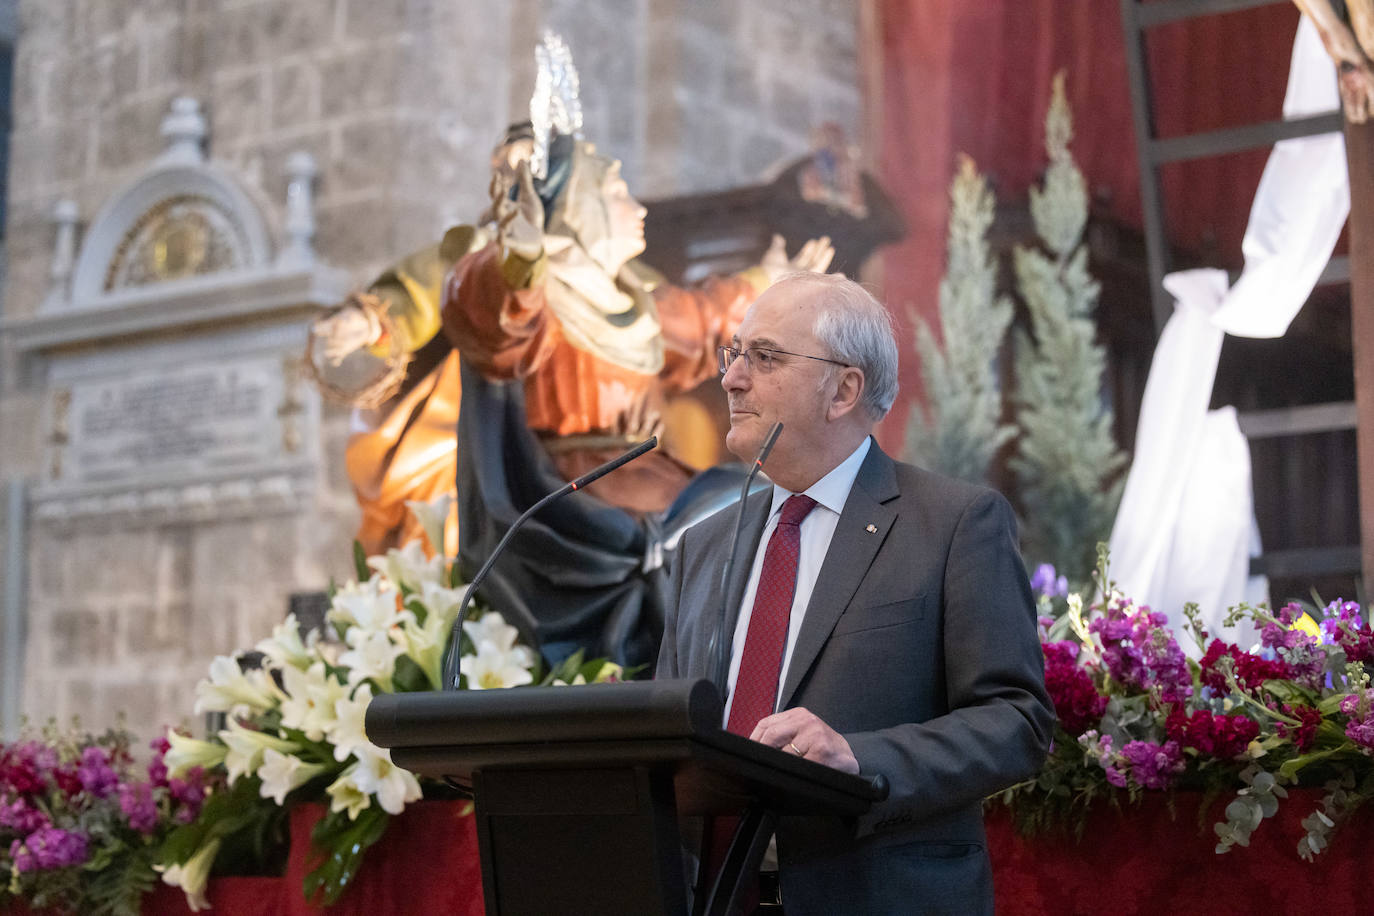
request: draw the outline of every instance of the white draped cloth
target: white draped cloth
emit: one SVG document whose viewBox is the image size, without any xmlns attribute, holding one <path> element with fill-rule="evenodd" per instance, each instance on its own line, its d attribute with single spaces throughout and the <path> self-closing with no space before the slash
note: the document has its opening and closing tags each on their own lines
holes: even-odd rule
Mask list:
<svg viewBox="0 0 1374 916">
<path fill-rule="evenodd" d="M 1223 335 L 1265 338 L 1282 336 L 1312 291 L 1333 250 L 1350 208 L 1344 136 L 1333 133 L 1278 142 L 1272 151 L 1257 190 L 1243 242 L 1245 269 L 1229 290 L 1225 272 L 1207 269 L 1179 272 L 1165 278 L 1165 288 L 1175 297 L 1175 310 L 1157 342 L 1142 404 L 1134 457 L 1111 536 L 1112 576 L 1126 595 L 1167 615 L 1176 632 L 1182 632 L 1184 603 L 1197 602 L 1210 633 L 1218 634 L 1227 609 L 1242 601 L 1256 602 L 1267 599 L 1267 581 L 1248 574 L 1249 557 L 1260 550 L 1254 517 L 1249 448 L 1231 407 L 1208 411 Z M 1297 32 L 1283 112 L 1290 120 L 1340 108 L 1333 67 L 1312 24 L 1304 16 Z M 1256 640 L 1252 630 L 1226 636 L 1246 649 Z M 1197 652 L 1190 640 L 1182 640 L 1185 651 Z"/>
</svg>

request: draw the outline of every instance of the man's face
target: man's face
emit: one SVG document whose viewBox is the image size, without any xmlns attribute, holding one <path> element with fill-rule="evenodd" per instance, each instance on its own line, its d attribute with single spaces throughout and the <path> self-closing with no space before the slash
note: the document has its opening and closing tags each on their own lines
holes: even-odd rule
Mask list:
<svg viewBox="0 0 1374 916">
<path fill-rule="evenodd" d="M 834 385 L 830 380 L 831 363 L 779 354 L 773 356 L 771 369 L 764 371 L 756 359 L 749 366 L 745 357 L 737 358 L 721 380 L 729 401 L 731 427 L 725 442 L 732 453 L 746 461 L 753 461 L 773 424 L 781 420 L 785 428 L 769 460 L 769 467 L 780 468 L 797 463 L 826 431 L 827 411 Z M 767 289 L 751 306 L 733 341 L 737 348 L 762 347 L 829 359 L 831 355 L 814 335 L 816 289 L 800 283 L 784 283 Z"/>
</svg>

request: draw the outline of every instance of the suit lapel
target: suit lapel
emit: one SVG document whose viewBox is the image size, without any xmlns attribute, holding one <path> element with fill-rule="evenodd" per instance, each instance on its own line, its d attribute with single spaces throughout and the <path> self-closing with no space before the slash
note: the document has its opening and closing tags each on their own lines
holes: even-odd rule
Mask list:
<svg viewBox="0 0 1374 916">
<path fill-rule="evenodd" d="M 879 449 L 875 440 L 861 466 L 836 527 L 799 632 L 778 704 L 779 709 L 787 708 L 801 681 L 816 659 L 839 618 L 866 575 L 897 516 L 894 501 L 899 494 L 893 461 Z"/>
</svg>

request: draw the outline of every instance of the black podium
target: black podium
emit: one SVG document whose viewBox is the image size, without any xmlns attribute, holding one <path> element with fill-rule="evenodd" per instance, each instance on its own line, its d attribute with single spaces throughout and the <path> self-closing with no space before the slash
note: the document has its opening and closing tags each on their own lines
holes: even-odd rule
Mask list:
<svg viewBox="0 0 1374 916">
<path fill-rule="evenodd" d="M 365 716 L 369 740 L 390 750 L 393 762 L 418 774 L 466 783 L 474 793 L 486 913 L 513 916 L 580 913 L 687 916 L 688 902 L 678 816 L 741 815 L 740 827 L 712 892 L 698 896 L 696 913 L 725 914 L 738 894 L 743 876 L 755 870 L 779 815 L 860 815 L 887 792 L 881 780 L 848 775 L 723 731 L 720 694 L 707 679 L 501 690 L 392 694 L 374 698 Z"/>
</svg>

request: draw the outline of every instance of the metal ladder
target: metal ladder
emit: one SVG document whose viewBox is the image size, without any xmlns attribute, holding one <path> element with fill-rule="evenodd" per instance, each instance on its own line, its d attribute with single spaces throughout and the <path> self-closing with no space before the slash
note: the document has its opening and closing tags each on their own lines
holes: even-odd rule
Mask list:
<svg viewBox="0 0 1374 916">
<path fill-rule="evenodd" d="M 1153 318 L 1157 336 L 1172 313 L 1172 299 L 1163 287 L 1163 277 L 1176 268 L 1166 229 L 1166 213 L 1160 185 L 1160 168 L 1167 164 L 1210 157 L 1269 146 L 1281 140 L 1343 130 L 1344 122 L 1340 110 L 1293 120 L 1277 120 L 1160 139 L 1156 132 L 1151 85 L 1145 53 L 1146 32 L 1165 24 L 1289 2 L 1285 0 L 1120 0 L 1140 176 L 1141 198 Z M 1352 401 L 1242 412 L 1238 417 L 1240 428 L 1250 442 L 1261 439 L 1357 429 L 1357 407 Z M 1252 560 L 1251 572 L 1275 577 L 1360 574 L 1362 548 L 1358 545 L 1337 547 L 1309 547 L 1270 551 Z M 1331 259 L 1318 281 L 1319 285 L 1349 284 L 1351 266 L 1346 255 Z"/>
</svg>

